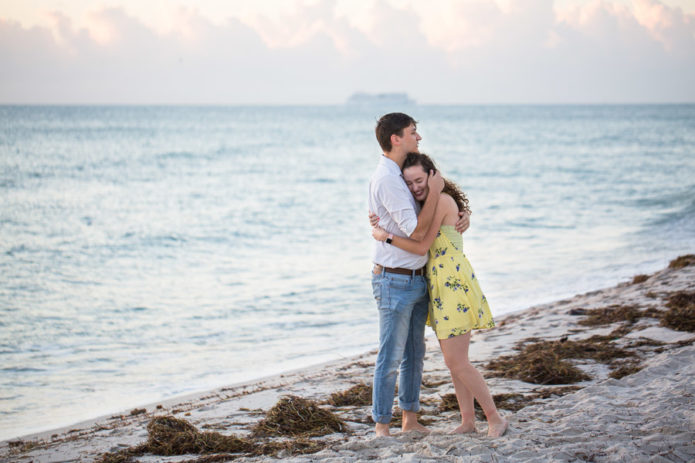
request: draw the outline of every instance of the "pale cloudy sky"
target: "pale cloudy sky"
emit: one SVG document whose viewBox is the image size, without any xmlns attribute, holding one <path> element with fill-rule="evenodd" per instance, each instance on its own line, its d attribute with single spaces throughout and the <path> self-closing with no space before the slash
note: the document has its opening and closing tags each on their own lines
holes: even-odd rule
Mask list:
<svg viewBox="0 0 695 463">
<path fill-rule="evenodd" d="M 420 103 L 572 103 L 695 102 L 695 0 L 201 0 L 0 0 L 0 103 L 85 103 L 330 104 L 343 102 L 353 92 L 405 91 Z"/>
</svg>

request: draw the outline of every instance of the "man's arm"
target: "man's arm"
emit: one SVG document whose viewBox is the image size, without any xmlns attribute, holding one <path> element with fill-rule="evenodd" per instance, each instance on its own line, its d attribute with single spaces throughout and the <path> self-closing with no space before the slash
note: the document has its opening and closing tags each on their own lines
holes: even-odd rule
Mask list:
<svg viewBox="0 0 695 463">
<path fill-rule="evenodd" d="M 432 223 L 435 213 L 440 194 L 444 187 L 444 182 L 439 171 L 433 172 L 431 171 L 428 177 L 428 182 L 429 192 L 424 204 L 417 219 L 417 225 L 414 231 L 408 236 L 413 240 L 418 241 L 422 241 L 427 233 Z"/>
<path fill-rule="evenodd" d="M 456 223 L 455 227 L 458 233 L 462 234 L 464 232 L 469 228 L 470 224 L 470 213 L 462 211 L 458 212 L 459 218 Z"/>
</svg>

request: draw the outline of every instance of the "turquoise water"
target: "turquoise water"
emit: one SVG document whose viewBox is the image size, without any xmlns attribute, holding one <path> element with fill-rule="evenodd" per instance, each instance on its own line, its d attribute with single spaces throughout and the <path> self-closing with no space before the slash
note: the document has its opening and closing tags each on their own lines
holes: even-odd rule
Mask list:
<svg viewBox="0 0 695 463">
<path fill-rule="evenodd" d="M 371 239 L 367 216 L 367 182 L 380 154 L 372 129 L 383 109 L 359 107 L 0 107 L 0 438 L 9 438 L 131 408 L 143 404 L 363 352 L 376 346 L 376 315 L 369 282 Z M 656 271 L 677 255 L 695 251 L 695 105 L 641 106 L 413 106 L 405 109 L 420 121 L 421 149 L 434 157 L 445 175 L 458 182 L 468 194 L 473 214 L 463 242 L 495 315 L 618 283 L 636 274 Z"/>
</svg>

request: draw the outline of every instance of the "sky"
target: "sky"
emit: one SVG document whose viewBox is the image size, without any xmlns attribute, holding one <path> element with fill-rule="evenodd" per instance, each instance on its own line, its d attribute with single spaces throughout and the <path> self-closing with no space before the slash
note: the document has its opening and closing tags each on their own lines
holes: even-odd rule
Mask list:
<svg viewBox="0 0 695 463">
<path fill-rule="evenodd" d="M 37 104 L 340 104 L 355 92 L 404 92 L 421 104 L 457 104 L 670 103 L 695 102 L 695 0 L 253 0 L 0 0 L 0 103 Z"/>
</svg>

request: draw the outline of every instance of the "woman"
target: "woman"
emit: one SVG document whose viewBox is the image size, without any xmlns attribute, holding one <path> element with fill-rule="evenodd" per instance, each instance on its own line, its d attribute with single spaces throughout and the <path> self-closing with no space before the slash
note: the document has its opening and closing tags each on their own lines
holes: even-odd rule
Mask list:
<svg viewBox="0 0 695 463">
<path fill-rule="evenodd" d="M 429 251 L 427 270 L 430 298 L 428 323 L 434 330 L 438 338 L 445 362 L 450 371 L 462 417 L 462 423 L 451 433 L 464 433 L 475 432 L 474 397 L 485 412 L 488 423 L 488 436 L 499 437 L 505 433 L 508 423 L 498 412 L 490 393 L 481 374 L 469 361 L 468 354 L 471 333 L 472 329 L 491 328 L 494 324 L 487 301 L 481 290 L 472 268 L 462 250 L 462 237 L 456 231 L 454 226 L 459 217 L 459 211 L 470 212 L 466 197 L 455 184 L 445 179 L 445 187 L 440 196 L 432 224 L 422 242 L 391 235 L 376 225 L 373 230 L 374 238 L 381 241 L 391 240 L 391 244 L 409 252 L 424 255 Z M 437 171 L 434 163 L 427 155 L 419 153 L 409 153 L 403 167 L 403 175 L 407 185 L 417 201 L 424 202 L 429 192 L 427 181 L 429 171 Z"/>
</svg>

